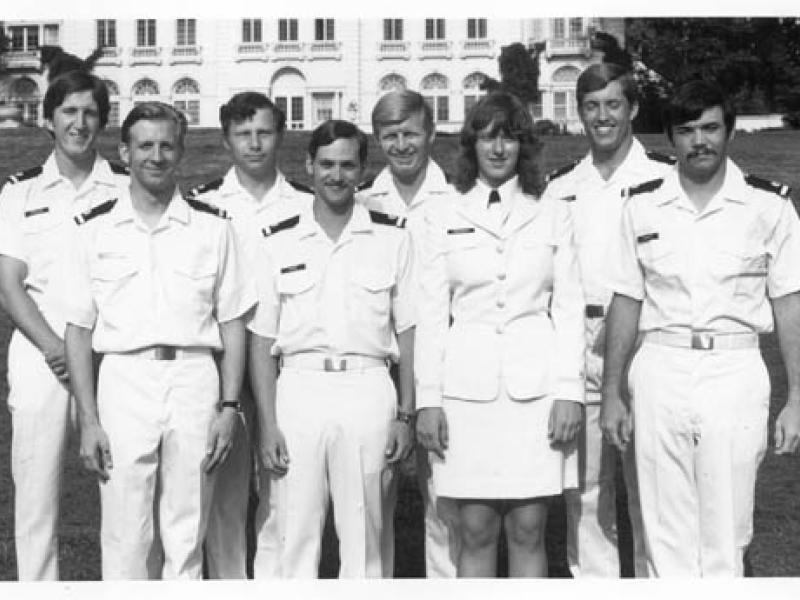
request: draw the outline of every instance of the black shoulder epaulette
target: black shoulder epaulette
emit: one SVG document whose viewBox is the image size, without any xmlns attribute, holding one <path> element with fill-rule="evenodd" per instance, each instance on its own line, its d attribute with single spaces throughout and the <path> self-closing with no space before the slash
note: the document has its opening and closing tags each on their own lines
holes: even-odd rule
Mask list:
<svg viewBox="0 0 800 600">
<path fill-rule="evenodd" d="M 372 222 L 379 224 L 392 226 L 400 228 L 405 228 L 406 218 L 388 214 L 378 211 L 370 210 L 369 212 Z"/>
<path fill-rule="evenodd" d="M 362 182 L 356 186 L 355 191 L 360 192 L 371 188 L 374 183 L 375 179 L 376 178 L 372 177 Z"/>
<path fill-rule="evenodd" d="M 112 210 L 117 201 L 116 197 L 104 202 L 81 214 L 74 217 L 76 224 L 82 225 L 94 218 L 107 213 Z"/>
<path fill-rule="evenodd" d="M 213 215 L 220 218 L 227 219 L 228 215 L 226 211 L 222 209 L 202 201 L 192 198 L 186 198 L 187 202 L 193 209 Z"/>
<path fill-rule="evenodd" d="M 6 182 L 11 184 L 18 183 L 37 176 L 42 173 L 44 167 L 40 166 L 30 168 L 17 173 L 11 175 L 6 178 Z"/>
<path fill-rule="evenodd" d="M 745 178 L 746 183 L 750 186 L 758 189 L 776 194 L 784 198 L 789 198 L 792 189 L 787 185 L 772 181 L 753 175 L 746 175 Z"/>
<path fill-rule="evenodd" d="M 129 168 L 123 164 L 109 161 L 109 166 L 112 173 L 120 175 L 124 175 L 129 176 L 130 172 Z"/>
<path fill-rule="evenodd" d="M 306 185 L 296 181 L 287 179 L 287 181 L 291 187 L 298 191 L 306 193 L 313 194 L 314 192 L 312 188 Z"/>
<path fill-rule="evenodd" d="M 218 178 L 209 182 L 201 184 L 189 190 L 187 194 L 187 198 L 196 198 L 201 195 L 208 192 L 218 189 L 222 184 L 224 180 L 223 178 Z"/>
<path fill-rule="evenodd" d="M 574 161 L 574 162 L 556 169 L 547 174 L 545 178 L 547 184 L 548 183 L 568 173 L 574 169 L 578 165 L 580 161 Z"/>
<path fill-rule="evenodd" d="M 639 194 L 652 192 L 660 188 L 663 183 L 663 178 L 658 178 L 640 184 L 627 189 L 627 195 L 624 190 L 622 195 L 626 195 L 629 197 Z"/>
<path fill-rule="evenodd" d="M 646 155 L 648 159 L 659 162 L 671 165 L 673 165 L 678 161 L 675 157 L 663 154 L 658 152 L 652 151 L 646 151 Z"/>
<path fill-rule="evenodd" d="M 288 230 L 298 225 L 300 220 L 300 215 L 296 215 L 272 225 L 262 228 L 262 233 L 264 237 L 268 237 L 281 231 Z"/>
</svg>

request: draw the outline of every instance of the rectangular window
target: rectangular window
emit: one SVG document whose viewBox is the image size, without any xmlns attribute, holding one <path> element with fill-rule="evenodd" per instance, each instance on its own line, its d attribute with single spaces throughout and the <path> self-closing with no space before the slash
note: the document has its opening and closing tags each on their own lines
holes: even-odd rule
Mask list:
<svg viewBox="0 0 800 600">
<path fill-rule="evenodd" d="M 464 95 L 464 119 L 466 120 L 469 114 L 469 113 L 478 101 L 479 96 L 475 95 Z"/>
<path fill-rule="evenodd" d="M 9 28 L 11 41 L 10 50 L 17 51 L 36 50 L 39 46 L 39 26 L 14 26 Z"/>
<path fill-rule="evenodd" d="M 103 48 L 108 47 L 116 47 L 116 20 L 97 20 L 97 38 L 96 45 Z"/>
<path fill-rule="evenodd" d="M 567 117 L 567 91 L 555 91 L 553 94 L 554 118 L 557 121 L 565 121 Z"/>
<path fill-rule="evenodd" d="M 138 47 L 152 47 L 156 45 L 156 23 L 155 19 L 137 19 L 136 23 L 137 27 L 137 36 L 136 38 Z"/>
<path fill-rule="evenodd" d="M 291 115 L 290 117 L 293 129 L 301 129 L 303 124 L 304 119 L 303 108 L 304 110 L 303 101 L 303 97 L 291 97 Z"/>
<path fill-rule="evenodd" d="M 106 124 L 110 127 L 119 127 L 120 123 L 119 106 L 119 102 L 111 100 L 109 104 L 108 123 Z"/>
<path fill-rule="evenodd" d="M 334 24 L 334 19 L 315 19 L 315 41 L 332 41 L 335 39 Z"/>
<path fill-rule="evenodd" d="M 429 40 L 444 39 L 445 35 L 445 19 L 425 19 L 425 39 Z"/>
<path fill-rule="evenodd" d="M 288 116 L 287 107 L 287 98 L 282 96 L 274 98 L 275 105 L 280 109 L 283 114 Z"/>
<path fill-rule="evenodd" d="M 298 41 L 298 19 L 279 19 L 278 26 L 279 24 L 279 41 Z"/>
<path fill-rule="evenodd" d="M 553 19 L 553 39 L 565 39 L 565 19 Z"/>
<path fill-rule="evenodd" d="M 175 100 L 174 105 L 175 109 L 184 113 L 189 125 L 195 125 L 199 124 L 199 100 Z"/>
<path fill-rule="evenodd" d="M 177 19 L 176 45 L 181 46 L 192 46 L 196 44 L 196 19 Z"/>
<path fill-rule="evenodd" d="M 262 19 L 242 19 L 242 42 L 247 43 L 258 43 L 262 42 Z"/>
<path fill-rule="evenodd" d="M 449 121 L 449 97 L 445 96 L 438 96 L 436 100 L 436 122 L 444 122 Z"/>
<path fill-rule="evenodd" d="M 383 19 L 384 33 L 384 41 L 403 41 L 403 19 Z"/>
<path fill-rule="evenodd" d="M 580 38 L 583 34 L 583 22 L 582 18 L 569 18 L 569 33 L 570 39 L 575 39 Z"/>
<path fill-rule="evenodd" d="M 333 118 L 334 94 L 330 93 L 322 93 L 318 94 L 314 94 L 314 114 L 315 124 L 317 124 Z"/>
<path fill-rule="evenodd" d="M 543 118 L 543 105 L 541 97 L 533 104 L 532 115 L 535 120 L 539 120 Z"/>
<path fill-rule="evenodd" d="M 59 26 L 55 24 L 48 24 L 43 26 L 43 44 L 48 45 L 59 45 L 59 38 L 58 34 L 59 30 Z"/>
<path fill-rule="evenodd" d="M 467 19 L 467 39 L 485 39 L 487 36 L 487 19 Z"/>
</svg>

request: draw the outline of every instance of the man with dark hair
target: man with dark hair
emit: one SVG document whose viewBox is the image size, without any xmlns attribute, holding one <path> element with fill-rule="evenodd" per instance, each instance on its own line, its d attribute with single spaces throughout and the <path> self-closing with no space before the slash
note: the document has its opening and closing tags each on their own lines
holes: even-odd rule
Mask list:
<svg viewBox="0 0 800 600">
<path fill-rule="evenodd" d="M 618 545 L 615 476 L 617 457 L 613 447 L 603 441 L 599 424 L 601 381 L 604 351 L 605 315 L 612 295 L 609 278 L 612 266 L 608 259 L 608 248 L 618 234 L 618 223 L 623 201 L 621 192 L 633 184 L 666 173 L 674 160 L 646 150 L 633 136 L 632 123 L 638 109 L 635 87 L 631 74 L 618 64 L 593 64 L 579 75 L 576 87 L 578 110 L 589 144 L 589 152 L 584 158 L 550 174 L 547 193 L 567 201 L 572 211 L 585 301 L 586 377 L 585 425 L 580 445 L 580 488 L 565 491 L 567 514 L 567 554 L 570 569 L 574 577 L 620 577 Z M 632 446 L 621 456 L 627 492 L 627 503 L 633 537 L 634 570 L 637 577 L 646 576 L 642 530 Z"/>
<path fill-rule="evenodd" d="M 632 420 L 635 425 L 636 461 L 649 572 L 655 576 L 742 576 L 744 552 L 751 540 L 756 472 L 766 450 L 770 390 L 769 377 L 758 348 L 759 335 L 775 328 L 787 373 L 787 401 L 776 422 L 776 453 L 795 453 L 800 446 L 800 266 L 800 224 L 787 187 L 742 172 L 727 156 L 734 133 L 734 114 L 720 89 L 704 81 L 691 81 L 674 92 L 665 114 L 665 126 L 677 157 L 677 168 L 662 177 L 630 187 L 623 210 L 611 288 L 614 292 L 607 322 L 607 352 L 603 381 L 601 425 L 608 440 L 624 452 L 631 441 Z M 627 383 L 623 378 L 638 336 L 641 342 L 630 365 Z M 633 411 L 622 395 L 627 386 Z"/>
<path fill-rule="evenodd" d="M 73 217 L 117 196 L 128 180 L 124 167 L 108 163 L 96 151 L 97 138 L 107 121 L 109 107 L 107 90 L 100 79 L 85 72 L 73 71 L 55 79 L 46 92 L 44 102 L 45 126 L 55 141 L 53 152 L 43 164 L 9 177 L 0 196 L 0 303 L 15 325 L 8 353 L 9 407 L 12 418 L 11 470 L 15 488 L 15 537 L 18 578 L 22 580 L 58 579 L 57 544 L 56 536 L 63 460 L 73 412 L 65 360 L 63 336 L 65 322 L 51 284 Z"/>
<path fill-rule="evenodd" d="M 313 197 L 309 188 L 286 179 L 277 166 L 285 128 L 285 114 L 263 94 L 256 92 L 242 92 L 233 96 L 219 111 L 223 145 L 233 159 L 233 165 L 226 175 L 193 189 L 189 196 L 226 210 L 243 253 L 243 263 L 249 278 L 253 278 L 258 267 L 254 246 L 258 241 L 259 232 L 253 223 L 257 221 L 270 222 L 274 213 L 285 203 L 293 207 L 310 203 Z M 246 579 L 246 528 L 251 469 L 250 437 L 254 432 L 254 406 L 249 386 L 245 383 L 241 396 L 244 422 L 238 424 L 231 455 L 220 471 L 210 514 L 205 547 L 209 577 L 216 579 Z M 273 576 L 276 563 L 275 548 L 278 533 L 272 524 L 274 509 L 270 504 L 270 481 L 266 469 L 258 468 L 257 476 L 259 502 L 256 515 L 257 549 L 254 571 L 259 578 Z"/>
<path fill-rule="evenodd" d="M 387 162 L 386 166 L 373 181 L 361 187 L 356 199 L 370 209 L 405 218 L 415 248 L 419 247 L 424 210 L 429 203 L 439 201 L 452 190 L 443 171 L 430 155 L 436 134 L 431 109 L 419 93 L 407 90 L 389 92 L 381 97 L 372 111 L 373 132 Z M 421 448 L 416 454 L 418 479 L 425 509 L 425 564 L 427 577 L 455 577 L 457 552 L 453 546 L 456 540 L 457 512 L 455 505 L 451 500 L 438 498 L 434 488 L 426 452 Z M 394 569 L 394 527 L 388 516 L 394 514 L 398 490 L 398 476 L 393 468 L 386 471 L 385 513 L 383 546 L 384 576 L 392 577 Z M 393 426 L 401 433 L 414 433 L 408 428 L 398 423 Z"/>
<path fill-rule="evenodd" d="M 280 544 L 277 576 L 311 578 L 317 576 L 322 532 L 330 496 L 340 545 L 341 577 L 382 577 L 381 539 L 384 518 L 382 477 L 390 462 L 406 459 L 411 449 L 411 434 L 398 432 L 398 427 L 409 427 L 413 408 L 413 352 L 412 253 L 404 219 L 364 208 L 353 197 L 366 165 L 367 138 L 354 124 L 336 119 L 321 124 L 311 135 L 306 168 L 313 181 L 315 195 L 312 206 L 284 206 L 281 215 L 270 223 L 259 223 L 263 239 L 258 249 L 258 306 L 248 327 L 251 331 L 249 368 L 259 416 L 261 459 L 272 473 Z M 398 391 L 394 388 L 387 367 L 389 360 L 398 362 Z"/>
<path fill-rule="evenodd" d="M 232 230 L 219 209 L 195 200 L 183 200 L 174 179 L 184 151 L 185 117 L 171 106 L 155 101 L 138 104 L 123 121 L 119 153 L 131 169 L 131 184 L 119 196 L 75 218 L 79 226 L 64 256 L 60 291 L 66 319 L 66 357 L 81 424 L 81 457 L 86 468 L 99 477 L 102 514 L 101 540 L 103 579 L 200 578 L 202 574 L 202 543 L 217 467 L 227 459 L 240 406 L 238 399 L 245 362 L 245 332 L 242 318 L 254 303 L 254 289 L 243 276 Z M 164 560 L 161 574 L 152 573 L 148 560 L 155 535 L 163 546 Z M 96 389 L 92 369 L 92 350 L 102 354 Z M 218 367 L 211 354 L 218 351 Z"/>
</svg>

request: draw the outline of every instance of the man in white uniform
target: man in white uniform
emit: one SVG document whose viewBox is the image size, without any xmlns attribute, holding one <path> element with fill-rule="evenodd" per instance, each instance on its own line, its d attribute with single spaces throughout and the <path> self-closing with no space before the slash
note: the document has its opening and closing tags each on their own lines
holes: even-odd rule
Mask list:
<svg viewBox="0 0 800 600">
<path fill-rule="evenodd" d="M 96 151 L 97 137 L 107 122 L 109 107 L 108 92 L 100 79 L 82 71 L 74 71 L 55 78 L 44 97 L 44 123 L 54 139 L 54 150 L 44 164 L 9 177 L 0 196 L 0 303 L 15 325 L 8 353 L 9 408 L 12 418 L 11 470 L 15 489 L 15 537 L 18 579 L 22 580 L 58 580 L 57 536 L 61 476 L 68 433 L 74 414 L 70 397 L 63 338 L 65 322 L 51 285 L 57 260 L 61 255 L 75 216 L 116 196 L 128 183 L 125 167 L 108 163 Z"/>
<path fill-rule="evenodd" d="M 623 191 L 634 184 L 663 175 L 670 170 L 674 160 L 645 150 L 633 136 L 632 123 L 638 111 L 635 83 L 630 73 L 617 64 L 604 63 L 591 65 L 577 79 L 576 94 L 580 116 L 591 150 L 583 159 L 550 174 L 547 193 L 567 201 L 572 210 L 586 309 L 585 313 L 586 361 L 586 419 L 580 451 L 580 488 L 567 490 L 565 494 L 567 513 L 567 557 L 573 577 L 620 577 L 620 562 L 618 547 L 615 478 L 617 456 L 612 445 L 604 443 L 599 424 L 601 382 L 605 337 L 605 315 L 611 299 L 609 248 L 618 236 Z M 632 445 L 622 458 L 633 537 L 635 574 L 640 577 L 646 575 L 638 494 L 635 475 L 634 455 Z"/>
<path fill-rule="evenodd" d="M 366 167 L 367 137 L 351 123 L 336 120 L 323 123 L 312 133 L 306 167 L 316 191 L 313 206 L 286 211 L 280 220 L 262 226 L 263 246 L 259 249 L 258 306 L 251 322 L 250 372 L 259 415 L 262 460 L 277 478 L 273 481 L 279 537 L 279 577 L 314 578 L 318 571 L 322 530 L 330 496 L 339 543 L 342 577 L 382 577 L 383 475 L 389 463 L 407 458 L 411 448 L 410 420 L 413 409 L 412 350 L 413 346 L 412 259 L 410 239 L 401 218 L 370 211 L 354 201 L 354 191 Z M 399 390 L 395 391 L 386 364 L 399 361 Z"/>
<path fill-rule="evenodd" d="M 119 196 L 75 218 L 79 226 L 63 263 L 61 292 L 68 324 L 65 336 L 68 368 L 79 411 L 81 430 L 81 456 L 85 466 L 101 479 L 103 579 L 144 579 L 151 575 L 146 568 L 156 524 L 164 551 L 163 578 L 199 578 L 202 574 L 202 545 L 217 464 L 223 463 L 230 449 L 239 406 L 238 398 L 244 366 L 245 335 L 242 318 L 254 302 L 254 288 L 243 280 L 232 229 L 216 208 L 197 201 L 185 201 L 178 192 L 175 175 L 182 156 L 187 125 L 183 115 L 164 103 L 150 102 L 135 106 L 122 124 L 120 154 L 131 170 L 131 186 Z M 103 355 L 95 394 L 91 357 L 92 348 Z M 211 354 L 220 350 L 219 371 Z"/>
<path fill-rule="evenodd" d="M 310 203 L 313 197 L 309 188 L 286 179 L 276 167 L 285 129 L 285 115 L 263 94 L 256 92 L 242 92 L 233 96 L 219 111 L 224 147 L 231 155 L 233 165 L 224 178 L 215 179 L 192 190 L 189 196 L 220 208 L 230 218 L 242 252 L 244 273 L 247 279 L 254 279 L 258 266 L 254 246 L 260 233 L 255 225 L 257 221 L 270 222 L 284 203 L 293 208 Z M 245 422 L 237 424 L 231 455 L 219 471 L 206 535 L 205 548 L 208 573 L 211 579 L 246 579 L 246 529 L 251 467 L 250 437 L 254 434 L 255 408 L 246 378 L 240 395 Z M 276 563 L 275 549 L 277 532 L 274 527 L 274 507 L 270 507 L 269 474 L 264 468 L 258 468 L 258 499 L 255 528 L 258 533 L 254 566 L 255 577 L 262 578 L 274 575 Z"/>
<path fill-rule="evenodd" d="M 370 209 L 405 218 L 417 255 L 423 226 L 422 214 L 427 204 L 439 201 L 453 191 L 439 165 L 430 156 L 435 135 L 432 111 L 419 93 L 408 90 L 389 92 L 380 98 L 372 113 L 373 131 L 388 164 L 374 180 L 360 187 L 356 199 Z M 426 451 L 420 447 L 416 453 L 418 482 L 425 510 L 425 560 L 427 577 L 455 577 L 457 552 L 456 543 L 457 509 L 452 499 L 439 499 L 436 494 Z M 386 495 L 383 548 L 384 577 L 392 577 L 394 572 L 394 528 L 389 516 L 394 514 L 398 490 L 398 476 L 394 470 L 387 470 Z"/>
<path fill-rule="evenodd" d="M 631 187 L 623 211 L 613 298 L 607 322 L 607 354 L 604 371 L 601 425 L 607 438 L 623 451 L 630 442 L 631 420 L 635 423 L 636 460 L 649 574 L 656 576 L 740 576 L 743 572 L 743 556 L 752 537 L 754 493 L 757 469 L 766 450 L 770 390 L 769 377 L 758 348 L 758 335 L 776 329 L 787 373 L 787 401 L 776 422 L 776 451 L 795 452 L 800 444 L 800 254 L 800 223 L 786 187 L 743 173 L 727 156 L 735 125 L 735 111 L 719 89 L 703 81 L 692 81 L 678 88 L 665 110 L 665 128 L 677 155 L 677 168 L 666 176 Z M 634 411 L 623 401 L 623 373 L 638 334 L 643 340 L 630 366 L 628 381 Z"/>
</svg>

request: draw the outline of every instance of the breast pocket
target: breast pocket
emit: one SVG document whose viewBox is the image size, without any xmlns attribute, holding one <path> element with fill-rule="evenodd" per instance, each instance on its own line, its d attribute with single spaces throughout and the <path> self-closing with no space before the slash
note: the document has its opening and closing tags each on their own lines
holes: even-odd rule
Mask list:
<svg viewBox="0 0 800 600">
<path fill-rule="evenodd" d="M 389 269 L 360 269 L 352 274 L 351 281 L 354 294 L 353 299 L 350 303 L 350 316 L 354 322 L 364 322 L 377 327 L 384 327 L 390 318 L 391 304 L 391 292 L 395 282 L 394 273 Z"/>
<path fill-rule="evenodd" d="M 449 280 L 457 285 L 472 282 L 481 278 L 482 265 L 487 264 L 490 240 L 478 238 L 476 233 L 448 234 L 445 247 L 448 276 Z"/>
<path fill-rule="evenodd" d="M 65 237 L 62 230 L 64 224 L 60 218 L 50 212 L 36 213 L 34 208 L 34 214 L 25 218 L 22 225 L 28 266 L 28 276 L 44 285 L 50 278 L 50 272 L 62 251 Z"/>
<path fill-rule="evenodd" d="M 532 276 L 540 279 L 544 288 L 552 288 L 554 273 L 554 259 L 557 249 L 557 245 L 550 239 L 546 237 L 538 238 L 526 238 L 521 241 L 521 249 L 523 260 L 520 261 L 526 271 Z"/>
<path fill-rule="evenodd" d="M 672 277 L 678 274 L 678 254 L 673 244 L 660 238 L 657 238 L 642 242 L 637 242 L 637 255 L 646 277 L 661 279 Z"/>
<path fill-rule="evenodd" d="M 205 319 L 212 313 L 214 306 L 214 290 L 216 281 L 217 265 L 212 256 L 208 255 L 188 256 L 182 259 L 175 260 L 172 264 L 171 280 L 175 286 L 171 295 L 176 308 L 180 307 L 181 312 L 192 315 L 199 319 Z"/>
<path fill-rule="evenodd" d="M 756 297 L 761 296 L 765 293 L 768 270 L 768 255 L 760 249 L 747 247 L 739 249 L 720 249 L 717 253 L 714 263 L 718 279 L 727 284 L 727 290 L 732 288 L 734 296 L 745 296 Z"/>
<path fill-rule="evenodd" d="M 92 293 L 98 309 L 99 317 L 118 326 L 122 323 L 128 322 L 131 316 L 141 310 L 141 303 L 143 299 L 138 297 L 134 288 L 134 281 L 139 270 L 137 265 L 129 257 L 121 256 L 101 256 L 94 259 L 90 265 L 90 274 Z"/>
<path fill-rule="evenodd" d="M 308 270 L 281 273 L 277 276 L 276 287 L 280 297 L 281 313 L 280 326 L 282 331 L 287 332 L 306 325 L 311 322 L 316 322 L 318 318 L 316 296 L 317 281 Z"/>
</svg>

